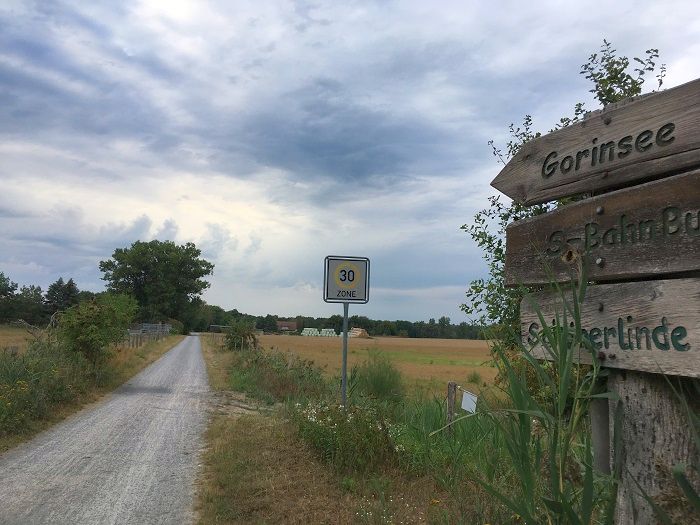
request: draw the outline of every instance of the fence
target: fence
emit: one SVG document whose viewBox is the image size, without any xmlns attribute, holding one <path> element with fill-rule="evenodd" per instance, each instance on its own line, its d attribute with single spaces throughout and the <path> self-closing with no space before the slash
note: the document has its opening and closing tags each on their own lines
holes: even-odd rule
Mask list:
<svg viewBox="0 0 700 525">
<path fill-rule="evenodd" d="M 158 341 L 166 337 L 170 332 L 159 331 L 157 332 L 138 332 L 130 330 L 126 335 L 120 346 L 131 348 L 138 348 L 151 341 Z"/>
<path fill-rule="evenodd" d="M 170 324 L 156 323 L 140 323 L 142 324 L 132 325 L 132 327 L 129 331 L 131 335 L 131 333 L 152 333 L 169 334 L 173 328 Z"/>
</svg>

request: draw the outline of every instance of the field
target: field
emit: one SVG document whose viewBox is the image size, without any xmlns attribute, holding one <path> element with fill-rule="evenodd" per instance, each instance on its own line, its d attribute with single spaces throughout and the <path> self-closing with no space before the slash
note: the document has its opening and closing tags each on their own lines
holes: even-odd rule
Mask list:
<svg viewBox="0 0 700 525">
<path fill-rule="evenodd" d="M 376 337 L 371 339 L 357 338 L 348 338 L 348 369 L 366 360 L 370 352 L 379 352 L 388 357 L 410 383 L 433 392 L 443 392 L 449 380 L 478 391 L 486 384 L 492 384 L 497 371 L 490 363 L 490 355 L 487 341 L 476 340 Z M 265 335 L 258 338 L 263 349 L 290 352 L 304 359 L 310 360 L 325 370 L 329 376 L 340 372 L 342 353 L 342 338 L 307 337 L 276 335 Z"/>
<path fill-rule="evenodd" d="M 31 340 L 31 336 L 25 329 L 6 325 L 0 325 L 0 351 L 6 348 L 17 347 L 20 351 L 26 347 L 27 343 Z"/>
</svg>

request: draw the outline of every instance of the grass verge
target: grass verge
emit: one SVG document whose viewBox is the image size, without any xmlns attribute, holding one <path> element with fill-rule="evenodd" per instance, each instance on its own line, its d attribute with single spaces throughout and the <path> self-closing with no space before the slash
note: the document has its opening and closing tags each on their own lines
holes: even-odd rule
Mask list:
<svg viewBox="0 0 700 525">
<path fill-rule="evenodd" d="M 184 336 L 169 336 L 161 340 L 150 342 L 139 348 L 118 348 L 112 354 L 98 384 L 86 378 L 84 366 L 76 356 L 56 348 L 43 348 L 31 349 L 18 356 L 0 355 L 0 395 L 2 427 L 0 434 L 0 453 L 5 451 L 25 441 L 76 412 L 86 405 L 96 401 L 153 362 L 182 340 Z"/>
<path fill-rule="evenodd" d="M 242 415 L 240 410 L 223 410 L 214 416 L 207 435 L 208 447 L 204 457 L 205 471 L 199 491 L 200 523 L 468 523 L 505 522 L 513 516 L 469 479 L 474 470 L 490 471 L 490 478 L 512 483 L 512 468 L 499 471 L 503 458 L 499 438 L 480 427 L 476 419 L 458 423 L 452 436 L 443 433 L 431 437 L 430 432 L 443 426 L 445 419 L 444 405 L 437 401 L 403 399 L 401 377 L 385 358 L 375 355 L 352 372 L 352 403 L 347 413 L 334 402 L 334 381 L 323 383 L 320 371 L 283 353 L 230 352 L 222 350 L 215 337 L 203 337 L 203 347 L 213 389 L 232 395 L 236 389 L 243 388 L 250 398 L 277 405 L 266 414 Z"/>
<path fill-rule="evenodd" d="M 275 418 L 258 414 L 237 416 L 219 415 L 214 418 L 207 432 L 208 449 L 204 456 L 205 472 L 199 491 L 199 518 L 201 524 L 298 523 L 352 523 L 356 497 L 338 487 L 327 470 L 315 460 L 311 452 L 299 442 L 291 425 Z"/>
</svg>

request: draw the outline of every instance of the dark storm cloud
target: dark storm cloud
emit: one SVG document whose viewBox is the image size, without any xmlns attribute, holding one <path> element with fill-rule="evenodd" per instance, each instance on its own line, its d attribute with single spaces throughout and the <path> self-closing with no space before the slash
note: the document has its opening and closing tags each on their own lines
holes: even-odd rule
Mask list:
<svg viewBox="0 0 700 525">
<path fill-rule="evenodd" d="M 138 137 L 156 151 L 171 149 L 182 142 L 174 133 L 176 125 L 169 115 L 150 101 L 151 93 L 144 91 L 143 87 L 120 76 L 120 68 L 127 66 L 134 72 L 166 84 L 177 84 L 183 76 L 151 53 L 127 56 L 124 50 L 109 43 L 109 33 L 106 27 L 61 5 L 52 9 L 44 8 L 41 16 L 28 17 L 19 23 L 7 16 L 0 16 L 0 25 L 9 30 L 0 33 L 0 49 L 6 60 L 0 59 L 0 92 L 6 103 L 0 104 L 0 133 L 17 136 L 31 133 L 35 137 L 41 137 L 50 142 L 56 139 L 56 133 L 88 136 Z M 69 31 L 72 25 L 81 33 L 88 32 L 80 43 L 100 56 L 99 64 L 87 65 L 68 53 L 62 45 L 62 35 Z"/>
<path fill-rule="evenodd" d="M 22 283 L 47 283 L 62 275 L 99 285 L 98 261 L 136 240 L 157 237 L 194 241 L 217 266 L 217 276 L 256 284 L 270 302 L 269 287 L 283 288 L 297 282 L 313 283 L 326 246 L 373 257 L 373 286 L 416 301 L 403 308 L 420 310 L 433 288 L 444 304 L 458 305 L 464 294 L 440 296 L 485 273 L 478 249 L 458 228 L 487 203 L 488 183 L 500 169 L 486 142 L 493 138 L 502 148 L 509 139 L 507 127 L 532 113 L 536 131 L 546 131 L 579 100 L 592 100 L 578 67 L 608 34 L 626 55 L 654 45 L 672 53 L 684 72 L 697 70 L 697 29 L 658 15 L 668 10 L 651 3 L 603 5 L 513 4 L 506 9 L 475 2 L 433 5 L 417 2 L 363 2 L 341 3 L 287 2 L 115 3 L 17 2 L 17 7 L 0 6 L 0 178 L 9 191 L 0 197 L 0 269 Z M 102 192 L 115 192 L 109 211 L 85 207 L 88 220 L 80 213 L 81 201 Z M 76 212 L 51 208 L 54 188 L 56 201 Z M 690 14 L 698 10 L 690 2 L 677 8 Z M 41 191 L 36 200 L 25 179 Z M 618 23 L 635 19 L 640 25 Z"/>
<path fill-rule="evenodd" d="M 408 116 L 399 117 L 362 107 L 334 92 L 327 81 L 320 80 L 282 96 L 279 107 L 249 115 L 242 131 L 248 140 L 246 147 L 255 160 L 262 165 L 272 165 L 306 177 L 325 177 L 378 184 L 409 170 L 413 157 L 426 154 L 426 149 L 438 153 L 440 140 L 447 138 L 429 122 Z"/>
</svg>

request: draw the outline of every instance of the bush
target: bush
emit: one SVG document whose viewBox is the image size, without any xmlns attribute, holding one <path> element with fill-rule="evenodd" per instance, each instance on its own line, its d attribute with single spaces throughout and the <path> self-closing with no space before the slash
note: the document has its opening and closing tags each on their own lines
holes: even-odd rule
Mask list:
<svg viewBox="0 0 700 525">
<path fill-rule="evenodd" d="M 60 339 L 64 342 L 67 347 L 83 355 L 91 364 L 96 376 L 107 357 L 108 346 L 123 340 L 127 329 L 138 308 L 136 301 L 131 297 L 124 295 L 102 294 L 92 300 L 82 302 L 68 309 L 60 316 L 58 326 Z"/>
<path fill-rule="evenodd" d="M 404 387 L 401 374 L 386 356 L 378 352 L 370 352 L 368 359 L 360 365 L 352 368 L 349 382 L 351 394 L 360 394 L 381 401 L 399 401 L 403 398 Z"/>
<path fill-rule="evenodd" d="M 294 406 L 293 417 L 298 426 L 300 436 L 319 452 L 321 457 L 330 463 L 340 472 L 357 472 L 364 473 L 377 470 L 395 460 L 395 450 L 391 435 L 391 425 L 375 405 L 353 405 L 346 410 L 337 405 L 324 402 L 314 402 L 306 405 L 298 404 Z"/>
<path fill-rule="evenodd" d="M 51 406 L 74 399 L 88 388 L 87 376 L 88 364 L 83 356 L 70 351 L 57 343 L 33 342 L 24 354 L 14 355 L 4 352 L 0 354 L 0 435 L 18 432 L 27 427 L 31 420 L 46 417 Z"/>
<path fill-rule="evenodd" d="M 305 397 L 320 397 L 327 393 L 328 388 L 320 369 L 314 366 L 312 362 L 280 353 L 266 353 L 253 350 L 245 350 L 237 354 L 237 358 L 232 365 L 230 378 L 231 388 L 252 395 L 269 403 Z"/>
<path fill-rule="evenodd" d="M 258 345 L 256 334 L 255 323 L 248 322 L 243 319 L 239 319 L 233 321 L 227 330 L 224 344 L 227 349 L 232 351 L 241 350 L 247 350 L 256 349 Z"/>
</svg>

